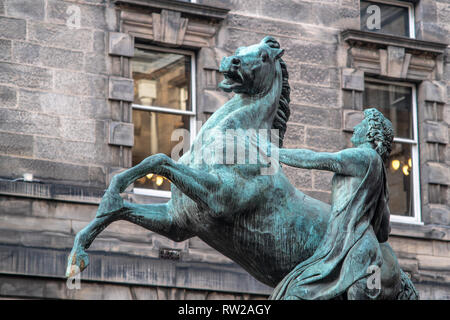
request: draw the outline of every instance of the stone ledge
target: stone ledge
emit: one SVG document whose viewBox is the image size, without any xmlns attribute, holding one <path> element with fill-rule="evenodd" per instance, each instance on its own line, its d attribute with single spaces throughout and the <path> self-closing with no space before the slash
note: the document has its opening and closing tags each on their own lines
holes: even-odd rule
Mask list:
<svg viewBox="0 0 450 320">
<path fill-rule="evenodd" d="M 1 179 L 0 182 L 0 194 L 5 195 L 21 197 L 44 199 L 63 201 L 70 202 L 92 204 L 99 204 L 104 193 L 103 189 L 92 187 L 67 185 L 48 183 L 29 182 L 5 180 Z"/>
<path fill-rule="evenodd" d="M 437 225 L 418 225 L 412 224 L 391 222 L 391 231 L 390 235 L 403 237 L 425 239 L 431 239 L 445 241 L 450 241 L 450 227 L 448 227 Z"/>
<path fill-rule="evenodd" d="M 187 2 L 182 2 L 174 0 L 116 0 L 113 2 L 117 5 L 123 5 L 129 7 L 147 8 L 160 11 L 164 9 L 167 10 L 171 10 L 198 17 L 217 20 L 224 20 L 230 10 L 222 7 L 218 7 L 195 3 Z"/>
<path fill-rule="evenodd" d="M 407 50 L 424 52 L 436 55 L 444 54 L 448 44 L 420 40 L 409 38 L 364 31 L 356 30 L 344 30 L 341 34 L 342 39 L 351 44 L 361 43 L 374 45 L 381 48 L 386 48 L 389 46 L 401 47 Z"/>
<path fill-rule="evenodd" d="M 272 289 L 259 282 L 236 264 L 228 265 L 208 263 L 176 261 L 150 258 L 135 257 L 124 254 L 118 254 L 90 251 L 90 265 L 81 275 L 81 281 L 93 281 L 126 284 L 183 288 L 190 289 L 259 294 L 270 294 Z M 64 279 L 65 271 L 69 250 L 57 250 L 46 248 L 35 248 L 0 244 L 0 274 L 23 275 Z"/>
</svg>

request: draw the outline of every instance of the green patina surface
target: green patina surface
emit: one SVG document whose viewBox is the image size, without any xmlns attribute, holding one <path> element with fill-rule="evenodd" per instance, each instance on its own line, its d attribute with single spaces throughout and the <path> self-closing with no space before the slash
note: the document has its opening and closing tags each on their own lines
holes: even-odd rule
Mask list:
<svg viewBox="0 0 450 320">
<path fill-rule="evenodd" d="M 223 90 L 235 93 L 234 97 L 212 115 L 202 127 L 191 148 L 177 162 L 162 154 L 150 156 L 138 165 L 115 176 L 103 198 L 95 218 L 88 226 L 78 233 L 68 263 L 67 276 L 81 271 L 89 265 L 89 259 L 85 251 L 99 233 L 115 220 L 127 220 L 178 242 L 196 236 L 239 264 L 258 280 L 274 288 L 273 299 L 412 299 L 417 297 L 413 284 L 400 269 L 394 253 L 387 242 L 389 215 L 382 157 L 388 150 L 389 123 L 375 110 L 367 111 L 365 120 L 356 128 L 353 140 L 355 147 L 336 153 L 318 153 L 307 150 L 280 149 L 289 117 L 289 85 L 286 65 L 281 58 L 283 51 L 277 41 L 269 36 L 256 45 L 239 48 L 234 55 L 223 59 L 220 70 L 226 78 L 220 85 Z M 304 194 L 291 185 L 280 165 L 277 155 L 282 163 L 296 167 L 335 171 L 331 206 Z M 123 201 L 120 195 L 132 182 L 150 173 L 163 175 L 172 181 L 172 199 L 166 204 L 136 204 Z M 270 139 L 270 134 L 249 137 L 244 145 L 246 154 L 258 154 L 270 162 L 223 163 L 222 158 L 228 130 L 242 130 L 249 132 L 277 129 L 275 138 Z M 367 269 L 371 266 L 381 267 L 381 291 L 367 290 Z"/>
</svg>

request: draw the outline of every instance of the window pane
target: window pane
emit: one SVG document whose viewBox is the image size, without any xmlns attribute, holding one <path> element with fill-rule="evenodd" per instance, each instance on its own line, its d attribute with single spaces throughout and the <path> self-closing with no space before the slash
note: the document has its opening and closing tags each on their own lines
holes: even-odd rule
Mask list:
<svg viewBox="0 0 450 320">
<path fill-rule="evenodd" d="M 397 6 L 390 4 L 386 4 L 368 1 L 361 1 L 360 12 L 361 30 L 374 32 L 408 37 L 410 36 L 409 27 L 409 12 L 407 7 Z"/>
<path fill-rule="evenodd" d="M 387 163 L 386 162 L 387 176 L 390 196 L 389 203 L 391 214 L 405 216 L 414 216 L 413 207 L 413 175 L 412 166 L 416 165 L 412 159 L 412 144 L 397 143 L 393 143 L 393 148 Z"/>
<path fill-rule="evenodd" d="M 145 50 L 135 48 L 135 54 L 132 60 L 132 70 L 134 82 L 134 104 L 164 107 L 181 110 L 191 110 L 190 76 L 191 72 L 191 57 L 186 55 Z"/>
<path fill-rule="evenodd" d="M 396 138 L 397 137 L 411 139 L 415 139 L 413 129 L 412 96 L 412 88 L 410 87 L 400 86 L 389 84 L 366 82 L 365 87 L 363 102 L 364 109 L 375 107 L 381 112 L 392 122 Z"/>
<path fill-rule="evenodd" d="M 133 117 L 135 141 L 132 151 L 132 165 L 135 166 L 150 155 L 158 153 L 164 153 L 170 157 L 173 148 L 180 141 L 171 141 L 172 132 L 176 129 L 185 128 L 183 129 L 190 130 L 189 120 L 189 116 L 176 115 L 152 112 L 143 110 L 133 109 Z M 135 181 L 135 188 L 146 188 L 170 191 L 170 181 L 164 178 L 156 175 L 150 176 L 150 175 Z"/>
</svg>

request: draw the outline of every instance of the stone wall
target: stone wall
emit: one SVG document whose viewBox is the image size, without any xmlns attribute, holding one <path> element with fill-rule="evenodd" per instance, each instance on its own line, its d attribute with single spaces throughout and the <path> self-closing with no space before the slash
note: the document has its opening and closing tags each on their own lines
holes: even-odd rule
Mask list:
<svg viewBox="0 0 450 320">
<path fill-rule="evenodd" d="M 135 25 L 129 25 L 120 4 L 107 0 L 0 0 L 0 297 L 95 298 L 262 298 L 271 291 L 255 280 L 231 261 L 196 238 L 177 243 L 126 222 L 117 222 L 108 227 L 93 244 L 91 250 L 92 265 L 83 273 L 80 291 L 68 291 L 63 278 L 66 260 L 75 234 L 94 217 L 97 204 L 112 174 L 131 165 L 130 73 L 128 65 L 134 38 L 128 35 L 140 31 L 143 37 L 152 37 L 150 21 L 144 10 L 130 19 L 144 19 Z M 231 53 L 238 47 L 255 43 L 267 35 L 275 36 L 286 51 L 284 58 L 290 74 L 291 96 L 291 116 L 283 146 L 290 148 L 308 148 L 320 151 L 336 151 L 349 146 L 350 133 L 345 128 L 346 92 L 353 91 L 343 88 L 343 70 L 356 67 L 349 64 L 349 43 L 341 38 L 345 29 L 359 29 L 359 0 L 316 1 L 266 0 L 197 0 L 197 4 L 230 9 L 224 20 L 212 16 L 218 12 L 203 10 L 203 14 L 213 20 L 214 27 L 201 29 L 203 36 L 198 39 L 188 33 L 184 40 L 197 51 L 197 83 L 198 119 L 203 120 L 228 97 L 216 90 L 220 58 Z M 391 243 L 403 268 L 410 273 L 424 299 L 450 299 L 450 210 L 448 125 L 450 121 L 450 52 L 448 48 L 430 73 L 447 94 L 425 100 L 422 109 L 437 110 L 435 117 L 432 112 L 424 114 L 421 124 L 429 134 L 421 133 L 422 209 L 425 225 L 392 224 Z M 450 43 L 450 6 L 448 1 L 420 0 L 416 10 L 417 34 L 421 39 Z M 300 170 L 284 167 L 292 183 L 307 194 L 329 202 L 331 173 Z M 160 259 L 161 249 L 172 248 L 179 254 L 179 260 Z M 25 173 L 32 173 L 41 183 L 15 181 Z M 130 195 L 135 202 L 160 202 L 166 200 Z M 73 27 L 74 20 L 69 19 L 78 9 L 80 14 L 80 27 Z M 125 134 L 125 140 L 110 139 L 115 129 Z M 199 23 L 188 13 L 182 14 Z"/>
</svg>

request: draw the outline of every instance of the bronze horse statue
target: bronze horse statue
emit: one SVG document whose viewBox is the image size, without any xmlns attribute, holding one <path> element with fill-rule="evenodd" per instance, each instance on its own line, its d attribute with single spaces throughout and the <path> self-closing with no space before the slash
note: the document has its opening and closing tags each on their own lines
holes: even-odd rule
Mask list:
<svg viewBox="0 0 450 320">
<path fill-rule="evenodd" d="M 289 115 L 290 90 L 286 65 L 281 58 L 284 51 L 273 37 L 266 37 L 260 43 L 247 47 L 238 48 L 233 56 L 224 58 L 220 68 L 225 78 L 219 86 L 226 91 L 235 93 L 234 97 L 213 114 L 203 126 L 190 149 L 176 162 L 162 153 L 150 156 L 134 167 L 114 176 L 101 202 L 95 219 L 76 235 L 74 246 L 68 260 L 67 277 L 87 267 L 89 260 L 85 251 L 99 233 L 111 223 L 118 220 L 126 220 L 176 241 L 182 241 L 196 236 L 212 247 L 237 263 L 258 280 L 273 288 L 296 266 L 314 253 L 322 240 L 330 216 L 330 205 L 308 196 L 293 187 L 277 161 L 271 164 L 275 169 L 272 174 L 261 174 L 261 168 L 267 168 L 267 164 L 239 163 L 218 163 L 213 160 L 223 146 L 223 137 L 227 130 L 267 130 L 276 129 L 278 135 L 275 142 L 260 137 L 257 142 L 251 141 L 245 145 L 246 152 L 259 152 L 262 147 L 282 143 Z M 171 200 L 163 204 L 137 204 L 124 201 L 120 195 L 132 182 L 150 173 L 161 175 L 172 181 Z M 384 262 L 380 272 L 384 299 L 411 298 L 412 283 L 400 269 L 392 249 L 386 242 L 382 247 Z M 211 134 L 212 130 L 224 135 Z M 199 151 L 203 161 L 198 161 Z"/>
</svg>

